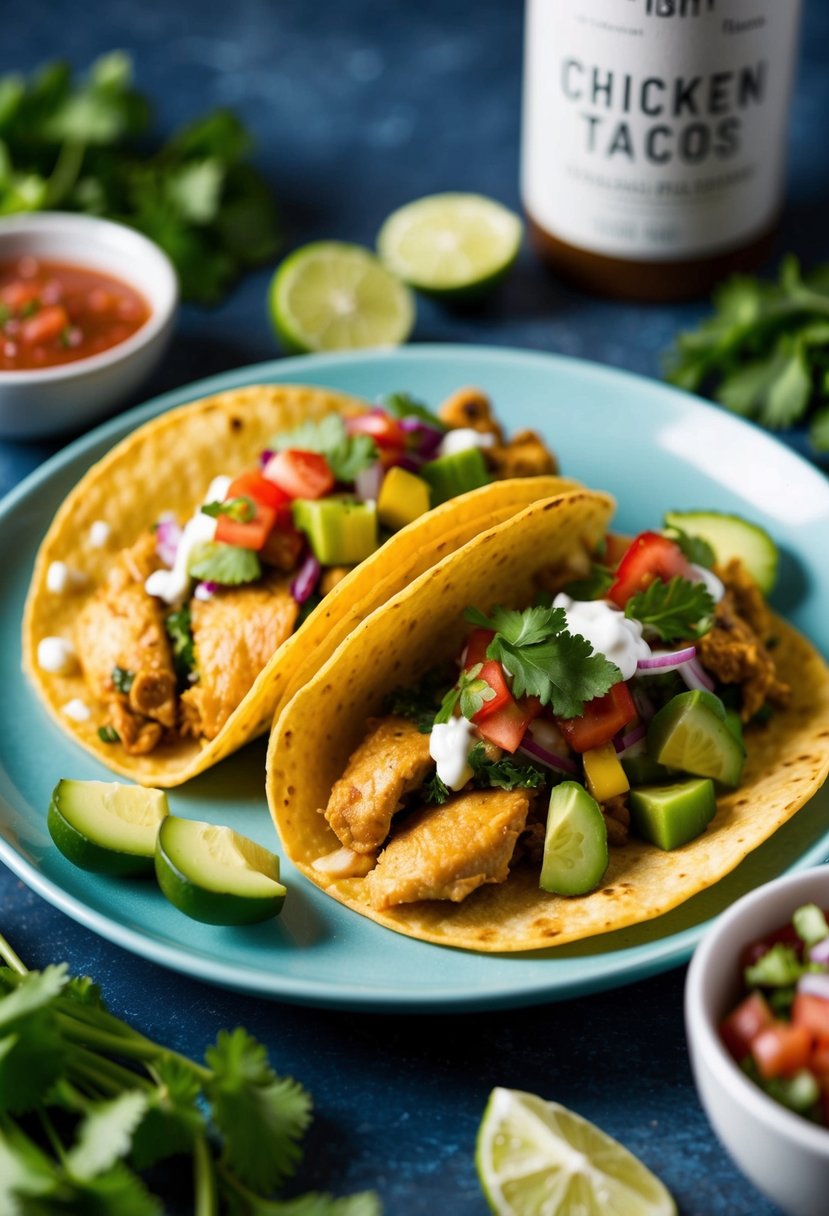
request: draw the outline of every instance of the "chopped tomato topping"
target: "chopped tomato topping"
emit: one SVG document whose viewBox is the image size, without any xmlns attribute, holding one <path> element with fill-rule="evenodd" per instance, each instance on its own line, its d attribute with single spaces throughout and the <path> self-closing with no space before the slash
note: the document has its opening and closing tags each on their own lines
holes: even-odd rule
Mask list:
<svg viewBox="0 0 829 1216">
<path fill-rule="evenodd" d="M 478 678 L 486 682 L 495 694 L 492 698 L 484 702 L 480 710 L 470 720 L 477 725 L 499 711 L 510 702 L 514 704 L 515 700 L 507 683 L 501 664 L 495 660 L 485 660 L 482 665 Z"/>
<path fill-rule="evenodd" d="M 278 486 L 292 499 L 318 499 L 329 493 L 334 488 L 335 480 L 332 472 L 324 456 L 318 453 L 294 449 L 287 449 L 276 453 L 271 457 L 264 471 L 264 476 Z"/>
<path fill-rule="evenodd" d="M 465 648 L 464 667 L 467 669 L 480 663 L 488 662 L 486 652 L 488 647 L 495 635 L 494 631 L 479 628 L 473 630 L 470 634 Z"/>
<path fill-rule="evenodd" d="M 380 448 L 395 448 L 401 451 L 406 447 L 406 433 L 398 421 L 389 415 L 381 411 L 374 411 L 345 419 L 346 432 L 350 435 L 364 434 L 370 436 Z"/>
<path fill-rule="evenodd" d="M 738 1063 L 750 1054 L 752 1042 L 760 1031 L 772 1025 L 774 1021 L 774 1016 L 770 1007 L 760 992 L 752 992 L 719 1024 L 720 1035 L 726 1048 Z"/>
<path fill-rule="evenodd" d="M 568 719 L 556 719 L 559 728 L 572 749 L 580 754 L 609 742 L 619 731 L 636 717 L 636 709 L 627 683 L 621 682 L 615 685 L 603 696 L 587 702 L 580 717 Z"/>
<path fill-rule="evenodd" d="M 794 999 L 791 1015 L 792 1024 L 803 1026 L 813 1035 L 826 1040 L 829 1045 L 829 1000 L 809 993 L 798 992 Z"/>
<path fill-rule="evenodd" d="M 69 326 L 70 322 L 68 314 L 62 305 L 53 305 L 42 308 L 32 316 L 22 322 L 19 337 L 21 342 L 27 345 L 35 345 L 59 338 Z"/>
<path fill-rule="evenodd" d="M 233 480 L 226 495 L 227 500 L 239 497 L 248 497 L 261 504 L 277 511 L 291 501 L 290 496 L 273 481 L 267 478 L 257 470 L 251 470 L 242 474 Z"/>
<path fill-rule="evenodd" d="M 249 520 L 237 520 L 228 515 L 220 515 L 217 519 L 215 538 L 219 542 L 259 551 L 263 546 L 276 521 L 276 511 L 252 500 L 255 510 L 255 516 Z"/>
<path fill-rule="evenodd" d="M 765 1078 L 790 1075 L 807 1066 L 812 1045 L 812 1036 L 805 1026 L 776 1021 L 771 1025 L 761 1030 L 754 1038 L 751 1045 L 751 1052 L 760 1073 Z"/>
<path fill-rule="evenodd" d="M 485 739 L 511 753 L 515 752 L 520 745 L 528 727 L 541 711 L 541 705 L 537 698 L 527 697 L 517 701 L 509 693 L 510 699 L 483 721 L 475 724 L 480 735 Z"/>
<path fill-rule="evenodd" d="M 647 531 L 637 536 L 630 545 L 619 563 L 615 580 L 607 592 L 607 597 L 622 608 L 633 595 L 644 591 L 656 578 L 667 581 L 677 575 L 693 579 L 693 572 L 679 545 L 658 533 Z"/>
</svg>

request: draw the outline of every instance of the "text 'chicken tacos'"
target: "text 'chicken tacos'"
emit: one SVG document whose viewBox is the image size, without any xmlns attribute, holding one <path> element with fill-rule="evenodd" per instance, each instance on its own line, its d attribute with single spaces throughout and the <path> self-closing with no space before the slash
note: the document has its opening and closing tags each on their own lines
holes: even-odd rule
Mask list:
<svg viewBox="0 0 829 1216">
<path fill-rule="evenodd" d="M 555 459 L 531 431 L 505 438 L 484 394 L 466 388 L 445 401 L 438 417 L 404 394 L 392 394 L 381 408 L 323 388 L 255 385 L 191 403 L 142 425 L 89 470 L 62 505 L 38 552 L 22 628 L 24 668 L 59 725 L 113 770 L 149 785 L 173 786 L 209 767 L 269 727 L 276 707 L 327 658 L 354 625 L 443 556 L 536 499 L 576 484 L 557 477 Z"/>
<path fill-rule="evenodd" d="M 285 850 L 305 875 L 337 900 L 388 927 L 431 942 L 486 951 L 530 951 L 621 928 L 663 914 L 721 878 L 795 813 L 826 779 L 829 670 L 810 644 L 771 611 L 739 561 L 719 565 L 681 533 L 645 532 L 631 541 L 605 536 L 613 505 L 607 496 L 579 490 L 531 506 L 432 567 L 360 625 L 285 708 L 273 726 L 268 755 L 267 799 Z"/>
</svg>

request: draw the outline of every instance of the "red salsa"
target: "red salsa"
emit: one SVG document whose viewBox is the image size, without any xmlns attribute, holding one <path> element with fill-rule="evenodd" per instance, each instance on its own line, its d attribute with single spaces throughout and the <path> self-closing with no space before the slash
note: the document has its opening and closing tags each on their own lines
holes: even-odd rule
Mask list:
<svg viewBox="0 0 829 1216">
<path fill-rule="evenodd" d="M 144 297 L 130 285 L 118 279 L 90 268 L 23 256 L 0 263 L 0 370 L 32 370 L 61 365 L 101 353 L 131 337 L 149 319 L 150 309 Z"/>
</svg>

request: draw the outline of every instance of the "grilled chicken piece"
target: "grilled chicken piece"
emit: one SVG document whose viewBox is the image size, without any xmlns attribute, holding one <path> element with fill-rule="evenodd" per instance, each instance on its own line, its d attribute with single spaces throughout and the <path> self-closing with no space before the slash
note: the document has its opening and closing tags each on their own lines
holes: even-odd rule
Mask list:
<svg viewBox="0 0 829 1216">
<path fill-rule="evenodd" d="M 480 389 L 473 387 L 463 387 L 451 394 L 441 405 L 438 410 L 438 415 L 442 422 L 451 429 L 466 428 L 494 436 L 497 444 L 504 444 L 503 432 L 493 413 L 490 398 Z"/>
<path fill-rule="evenodd" d="M 142 577 L 153 565 L 149 550 L 143 539 L 140 543 L 116 558 L 107 580 L 88 601 L 79 614 L 75 629 L 75 645 L 86 681 L 94 696 L 105 705 L 126 750 L 138 754 L 151 750 L 160 739 L 163 727 L 174 727 L 176 719 L 176 679 L 160 604 L 145 592 Z M 128 691 L 119 690 L 112 681 L 115 668 L 121 669 L 129 686 Z"/>
<path fill-rule="evenodd" d="M 451 799 L 444 804 L 419 811 L 395 834 L 368 878 L 371 907 L 379 911 L 398 904 L 437 899 L 459 902 L 481 885 L 506 881 L 517 839 L 525 827 L 530 801 L 528 790 L 474 790 Z"/>
<path fill-rule="evenodd" d="M 537 433 L 531 430 L 525 429 L 515 433 L 508 442 L 485 449 L 484 455 L 491 473 L 497 479 L 530 477 L 554 474 L 558 473 L 558 464 L 556 458 L 550 453 Z"/>
<path fill-rule="evenodd" d="M 194 643 L 194 656 L 199 682 L 182 694 L 183 732 L 213 739 L 246 695 L 276 650 L 292 634 L 300 608 L 290 592 L 291 578 L 270 576 L 255 584 L 218 590 L 210 599 L 191 601 L 191 626 Z"/>
<path fill-rule="evenodd" d="M 325 813 L 326 819 L 342 844 L 357 853 L 374 853 L 388 836 L 392 819 L 406 795 L 421 786 L 434 767 L 429 751 L 429 735 L 419 731 L 414 724 L 402 717 L 390 716 L 369 721 L 367 736 L 350 758 L 343 776 L 334 784 Z"/>
</svg>

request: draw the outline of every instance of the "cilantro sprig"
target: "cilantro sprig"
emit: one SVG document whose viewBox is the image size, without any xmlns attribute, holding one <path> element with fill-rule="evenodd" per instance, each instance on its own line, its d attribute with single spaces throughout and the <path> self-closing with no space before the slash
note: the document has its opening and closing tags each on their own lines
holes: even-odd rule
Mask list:
<svg viewBox="0 0 829 1216">
<path fill-rule="evenodd" d="M 635 619 L 658 636 L 664 642 L 699 638 L 710 629 L 715 608 L 715 601 L 703 582 L 693 582 L 678 575 L 666 582 L 656 579 L 642 592 L 634 595 L 627 602 L 625 608 L 626 617 Z"/>
<path fill-rule="evenodd" d="M 95 1212 L 103 1216 L 162 1216 L 162 1201 L 150 1192 L 139 1171 L 170 1157 L 190 1156 L 195 1212 L 230 1210 L 241 1213 L 313 1212 L 315 1216 L 381 1216 L 378 1198 L 369 1191 L 340 1200 L 316 1192 L 283 1202 L 272 1195 L 295 1172 L 301 1157 L 301 1141 L 311 1119 L 311 1097 L 298 1082 L 275 1073 L 262 1046 L 244 1028 L 221 1032 L 201 1063 L 156 1043 L 110 1013 L 97 987 L 87 978 L 71 978 L 64 964 L 30 972 L 0 935 L 0 1049 L 0 1212 Z"/>
<path fill-rule="evenodd" d="M 526 695 L 538 697 L 543 705 L 550 705 L 555 716 L 568 718 L 580 716 L 586 702 L 603 695 L 622 678 L 618 667 L 596 651 L 586 639 L 567 630 L 566 614 L 562 608 L 537 605 L 521 611 L 495 607 L 489 617 L 475 608 L 466 610 L 465 618 L 474 625 L 496 631 L 486 653 L 488 658 L 497 659 L 512 678 L 512 693 L 518 697 Z"/>
<path fill-rule="evenodd" d="M 164 619 L 165 629 L 170 643 L 174 667 L 179 683 L 186 686 L 190 683 L 196 665 L 192 630 L 191 609 L 186 605 L 181 608 L 168 614 Z"/>
<path fill-rule="evenodd" d="M 538 789 L 546 784 L 547 778 L 541 769 L 528 760 L 519 760 L 507 753 L 498 760 L 491 760 L 487 758 L 485 746 L 481 741 L 473 747 L 468 756 L 468 762 L 473 771 L 473 784 L 479 788 L 495 788 L 506 790 L 521 788 Z"/>
<path fill-rule="evenodd" d="M 458 707 L 462 716 L 470 721 L 480 711 L 484 704 L 489 702 L 495 698 L 496 692 L 484 679 L 479 678 L 484 664 L 480 663 L 461 672 L 457 682 L 444 696 L 439 710 L 434 719 L 435 724 L 448 723 L 453 716 L 455 708 Z"/>
<path fill-rule="evenodd" d="M 228 110 L 216 110 L 192 121 L 163 142 L 149 139 L 150 100 L 134 88 L 130 56 L 118 51 L 100 57 L 83 77 L 75 78 L 66 62 L 52 62 L 27 79 L 17 73 L 0 76 L 0 214 L 56 208 L 106 216 L 137 228 L 163 247 L 176 266 L 184 297 L 208 304 L 219 302 L 240 272 L 271 259 L 280 246 L 280 229 L 275 204 L 265 180 L 250 164 L 251 136 L 236 117 Z"/>
<path fill-rule="evenodd" d="M 250 522 L 256 517 L 257 511 L 255 502 L 246 495 L 223 501 L 215 501 L 203 504 L 200 509 L 202 513 L 214 518 L 225 516 L 235 522 L 246 523 Z"/>
<path fill-rule="evenodd" d="M 206 541 L 194 546 L 188 561 L 187 570 L 192 577 L 205 581 L 214 582 L 224 586 L 235 586 L 255 581 L 262 576 L 261 563 L 255 551 L 238 546 L 218 542 Z"/>
<path fill-rule="evenodd" d="M 270 440 L 269 447 L 275 451 L 294 449 L 316 452 L 324 456 L 337 482 L 352 482 L 358 474 L 377 460 L 378 451 L 373 439 L 365 434 L 348 435 L 343 417 L 337 414 L 330 414 L 317 421 L 310 421 L 302 424 L 290 431 L 279 433 Z"/>
<path fill-rule="evenodd" d="M 810 441 L 817 451 L 829 451 L 829 265 L 819 266 L 804 276 L 794 256 L 783 260 L 776 283 L 742 275 L 727 280 L 713 296 L 714 311 L 694 330 L 679 334 L 665 361 L 668 380 L 691 391 L 709 391 L 727 408 L 774 430 L 790 427 L 800 422 L 808 422 Z"/>
</svg>

